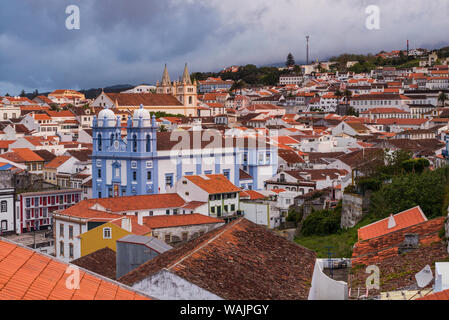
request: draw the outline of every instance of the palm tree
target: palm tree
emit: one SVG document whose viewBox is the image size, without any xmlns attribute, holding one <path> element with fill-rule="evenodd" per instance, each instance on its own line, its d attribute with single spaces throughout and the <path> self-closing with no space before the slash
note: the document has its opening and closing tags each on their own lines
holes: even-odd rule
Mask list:
<svg viewBox="0 0 449 320">
<path fill-rule="evenodd" d="M 445 101 L 448 100 L 448 97 L 446 93 L 442 92 L 441 92 L 438 97 L 438 101 L 442 103 L 442 107 L 446 106 L 445 105 Z"/>
<path fill-rule="evenodd" d="M 337 89 L 334 94 L 338 99 L 339 100 L 343 97 L 343 93 L 338 89 Z"/>
<path fill-rule="evenodd" d="M 345 96 L 345 101 L 348 102 L 352 95 L 352 92 L 350 90 L 346 89 L 345 90 L 343 93 L 344 98 Z"/>
</svg>

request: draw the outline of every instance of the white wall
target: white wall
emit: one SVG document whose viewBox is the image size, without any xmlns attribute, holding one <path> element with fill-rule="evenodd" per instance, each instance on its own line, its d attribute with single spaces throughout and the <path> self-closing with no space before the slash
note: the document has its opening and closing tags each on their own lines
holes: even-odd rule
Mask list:
<svg viewBox="0 0 449 320">
<path fill-rule="evenodd" d="M 194 284 L 189 282 L 182 278 L 166 270 L 161 270 L 155 274 L 134 284 L 132 288 L 143 292 L 159 300 L 223 300 L 222 298 Z"/>
<path fill-rule="evenodd" d="M 341 281 L 337 281 L 332 279 L 326 275 L 323 271 L 324 263 L 323 259 L 317 259 L 315 263 L 314 271 L 312 279 L 312 287 L 310 288 L 308 300 L 348 300 L 348 288 L 347 283 Z"/>
</svg>

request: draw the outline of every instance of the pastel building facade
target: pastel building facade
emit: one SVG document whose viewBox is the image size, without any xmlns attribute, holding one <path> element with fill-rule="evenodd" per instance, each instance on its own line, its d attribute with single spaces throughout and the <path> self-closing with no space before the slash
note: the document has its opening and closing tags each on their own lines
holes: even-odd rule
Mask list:
<svg viewBox="0 0 449 320">
<path fill-rule="evenodd" d="M 93 121 L 92 184 L 93 198 L 101 198 L 165 193 L 169 191 L 182 176 L 209 174 L 222 174 L 237 186 L 240 186 L 240 168 L 253 178 L 252 183 L 244 183 L 248 188 L 259 190 L 264 189 L 264 181 L 270 178 L 276 173 L 277 165 L 277 150 L 275 146 L 267 144 L 264 139 L 226 137 L 217 131 L 212 130 L 202 131 L 186 131 L 158 132 L 156 119 L 151 117 L 148 111 L 141 106 L 128 119 L 126 128 L 121 128 L 120 117 L 116 116 L 111 109 L 103 109 Z M 122 138 L 122 129 L 127 132 Z"/>
</svg>

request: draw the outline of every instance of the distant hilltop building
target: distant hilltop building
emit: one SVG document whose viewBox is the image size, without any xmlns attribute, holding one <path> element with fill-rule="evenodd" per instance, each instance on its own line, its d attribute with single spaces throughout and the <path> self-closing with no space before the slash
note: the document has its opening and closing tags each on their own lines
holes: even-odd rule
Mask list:
<svg viewBox="0 0 449 320">
<path fill-rule="evenodd" d="M 233 85 L 234 81 L 230 80 L 222 80 L 220 77 L 218 78 L 209 77 L 208 79 L 203 81 L 199 81 L 200 86 L 199 87 L 199 91 L 202 93 L 208 93 L 216 91 L 229 91 Z"/>
<path fill-rule="evenodd" d="M 92 104 L 93 107 L 100 107 L 107 108 L 119 111 L 130 111 L 139 109 L 141 104 L 144 109 L 150 112 L 165 112 L 171 114 L 180 114 L 186 116 L 196 116 L 198 107 L 197 96 L 197 86 L 196 82 L 192 83 L 186 64 L 181 81 L 177 81 L 171 82 L 166 65 L 164 70 L 161 82 L 158 81 L 155 89 L 156 93 L 152 93 L 150 89 L 142 86 L 134 88 L 131 92 L 113 93 L 107 93 L 103 92 L 96 98 Z M 137 90 L 142 89 L 142 91 Z"/>
</svg>

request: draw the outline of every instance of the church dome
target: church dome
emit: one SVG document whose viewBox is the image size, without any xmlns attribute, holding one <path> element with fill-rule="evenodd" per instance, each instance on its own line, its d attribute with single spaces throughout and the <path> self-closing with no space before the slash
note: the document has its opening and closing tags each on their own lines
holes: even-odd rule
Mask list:
<svg viewBox="0 0 449 320">
<path fill-rule="evenodd" d="M 133 119 L 136 120 L 140 119 L 141 116 L 142 120 L 151 120 L 151 116 L 148 110 L 144 109 L 142 104 L 140 107 L 140 108 L 135 110 L 133 114 Z"/>
<path fill-rule="evenodd" d="M 104 120 L 105 117 L 106 119 L 107 120 L 115 120 L 116 118 L 115 113 L 110 109 L 106 109 L 108 108 L 101 110 L 98 115 L 98 119 L 100 120 Z"/>
</svg>

